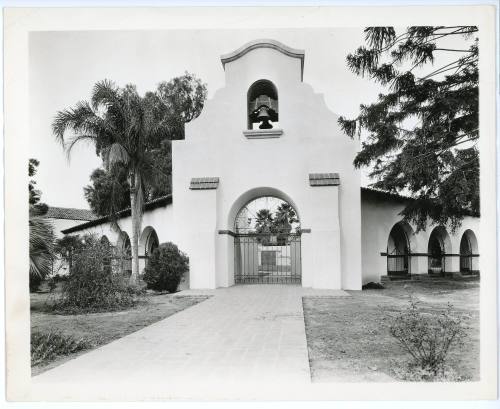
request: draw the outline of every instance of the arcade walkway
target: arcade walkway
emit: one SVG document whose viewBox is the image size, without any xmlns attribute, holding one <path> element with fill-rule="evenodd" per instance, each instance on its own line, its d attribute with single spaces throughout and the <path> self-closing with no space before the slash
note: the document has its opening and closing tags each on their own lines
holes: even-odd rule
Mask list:
<svg viewBox="0 0 500 409">
<path fill-rule="evenodd" d="M 152 325 L 81 356 L 33 378 L 32 384 L 34 396 L 56 396 L 60 399 L 113 399 L 124 400 L 142 397 L 150 399 L 209 397 L 214 388 L 226 385 L 229 394 L 255 383 L 270 388 L 288 384 L 293 394 L 293 384 L 310 384 L 310 376 L 302 306 L 302 295 L 347 295 L 344 291 L 313 290 L 291 285 L 242 285 L 229 288 L 201 292 L 213 294 L 211 298 Z M 201 293 L 191 289 L 178 294 Z"/>
</svg>

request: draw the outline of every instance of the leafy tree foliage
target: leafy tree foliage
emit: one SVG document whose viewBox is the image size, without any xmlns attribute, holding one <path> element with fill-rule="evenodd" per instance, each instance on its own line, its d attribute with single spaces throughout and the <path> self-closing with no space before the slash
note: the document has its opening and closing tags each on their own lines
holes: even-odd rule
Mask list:
<svg viewBox="0 0 500 409">
<path fill-rule="evenodd" d="M 101 216 L 105 216 L 124 208 L 130 207 L 130 200 L 129 187 L 126 168 L 122 165 L 117 165 L 107 170 L 104 168 L 98 168 L 94 170 L 90 176 L 91 184 L 84 187 L 84 195 L 91 209 L 97 214 Z"/>
<path fill-rule="evenodd" d="M 66 235 L 61 238 L 56 240 L 54 248 L 56 255 L 60 257 L 67 262 L 71 264 L 73 253 L 80 251 L 85 247 L 85 243 L 89 241 L 95 241 L 90 236 L 86 236 L 82 237 L 79 235 Z"/>
<path fill-rule="evenodd" d="M 478 40 L 473 38 L 478 29 L 473 26 L 421 26 L 408 28 L 398 35 L 393 27 L 370 27 L 365 29 L 366 44 L 347 56 L 347 65 L 357 76 L 366 76 L 384 86 L 387 92 L 379 95 L 377 101 L 368 105 L 361 105 L 359 116 L 354 119 L 339 118 L 339 124 L 351 138 L 362 133 L 367 136 L 354 162 L 356 167 L 372 166 L 370 176 L 376 180 L 373 187 L 392 192 L 409 192 L 415 200 L 410 201 L 402 213 L 405 219 L 415 223 L 418 229 L 424 229 L 429 218 L 435 224 L 450 224 L 453 230 L 459 226 L 464 215 L 468 213 L 479 215 L 479 159 L 476 144 L 479 137 L 478 124 Z M 434 67 L 438 55 L 447 59 L 446 63 Z M 456 48 L 448 48 L 451 38 L 454 44 L 464 44 Z"/>
<path fill-rule="evenodd" d="M 36 189 L 36 181 L 33 179 L 29 179 L 29 205 L 33 205 L 37 204 L 40 200 L 41 192 Z M 34 177 L 37 171 L 37 167 L 39 166 L 39 161 L 35 159 L 31 158 L 29 160 L 28 173 L 30 178 Z"/>
<path fill-rule="evenodd" d="M 185 72 L 182 76 L 176 77 L 169 81 L 160 83 L 157 88 L 156 95 L 160 102 L 160 109 L 163 110 L 171 125 L 170 140 L 180 139 L 184 139 L 184 124 L 189 122 L 194 119 L 201 113 L 207 94 L 206 85 L 201 82 L 195 75 Z"/>
<path fill-rule="evenodd" d="M 172 157 L 171 140 L 165 139 L 160 141 L 159 145 L 151 150 L 152 161 L 155 165 L 156 170 L 153 175 L 153 177 L 149 182 L 147 189 L 147 193 L 148 201 L 172 193 Z"/>
<path fill-rule="evenodd" d="M 49 207 L 45 204 L 40 202 L 41 198 L 41 191 L 36 188 L 36 181 L 32 178 L 36 175 L 38 167 L 40 163 L 37 159 L 31 158 L 29 161 L 28 170 L 28 174 L 30 178 L 29 183 L 29 205 L 36 207 L 37 213 L 41 215 L 46 213 Z"/>
</svg>

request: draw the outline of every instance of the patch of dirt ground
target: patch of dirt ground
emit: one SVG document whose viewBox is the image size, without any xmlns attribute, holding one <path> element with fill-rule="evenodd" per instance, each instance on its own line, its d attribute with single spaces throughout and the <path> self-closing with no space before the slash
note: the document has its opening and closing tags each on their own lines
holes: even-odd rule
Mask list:
<svg viewBox="0 0 500 409">
<path fill-rule="evenodd" d="M 173 294 L 157 294 L 147 296 L 135 307 L 123 311 L 69 315 L 61 315 L 48 312 L 48 305 L 54 296 L 47 293 L 34 293 L 30 295 L 31 305 L 31 331 L 46 333 L 54 331 L 78 339 L 86 339 L 93 347 L 89 349 L 68 355 L 60 355 L 54 360 L 46 364 L 32 367 L 32 376 L 36 375 L 61 364 L 66 361 L 112 341 L 134 332 L 205 300 L 211 296 L 185 296 Z"/>
<path fill-rule="evenodd" d="M 421 307 L 426 311 L 440 311 L 446 308 L 448 302 L 452 304 L 455 312 L 466 317 L 468 328 L 464 346 L 451 350 L 447 363 L 459 375 L 468 380 L 479 380 L 479 281 L 432 280 L 432 281 L 390 282 L 385 289 L 377 290 L 349 291 L 351 297 L 303 297 L 304 316 L 312 381 L 318 382 L 396 382 L 392 369 L 395 363 L 407 362 L 409 356 L 389 333 L 389 329 L 392 317 L 407 307 L 410 293 L 421 302 Z"/>
</svg>

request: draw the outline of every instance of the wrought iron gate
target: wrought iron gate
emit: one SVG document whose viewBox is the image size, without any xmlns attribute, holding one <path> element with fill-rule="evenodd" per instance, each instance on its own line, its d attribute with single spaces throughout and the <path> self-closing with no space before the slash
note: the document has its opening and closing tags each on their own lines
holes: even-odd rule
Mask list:
<svg viewBox="0 0 500 409">
<path fill-rule="evenodd" d="M 460 257 L 460 272 L 467 273 L 473 272 L 472 271 L 472 259 L 473 255 L 471 254 L 461 254 Z"/>
<path fill-rule="evenodd" d="M 407 275 L 409 272 L 409 265 L 410 267 L 409 258 L 409 254 L 405 253 L 400 253 L 396 252 L 392 254 L 386 254 L 387 260 L 387 271 L 388 275 Z"/>
<path fill-rule="evenodd" d="M 234 238 L 234 276 L 236 284 L 301 284 L 301 234 L 297 233 L 277 234 L 278 235 L 268 234 L 249 233 L 247 234 L 236 234 Z"/>
</svg>

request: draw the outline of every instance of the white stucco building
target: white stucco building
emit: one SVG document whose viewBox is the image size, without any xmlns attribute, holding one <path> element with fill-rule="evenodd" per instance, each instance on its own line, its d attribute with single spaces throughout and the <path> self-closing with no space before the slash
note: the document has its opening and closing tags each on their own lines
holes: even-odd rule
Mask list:
<svg viewBox="0 0 500 409">
<path fill-rule="evenodd" d="M 327 108 L 322 95 L 315 92 L 303 79 L 305 53 L 272 40 L 256 40 L 220 58 L 225 74 L 225 85 L 207 102 L 200 116 L 186 125 L 185 140 L 173 141 L 173 195 L 150 202 L 145 209 L 139 254 L 145 257 L 157 243 L 172 241 L 190 257 L 189 287 L 194 288 L 232 287 L 235 283 L 299 283 L 305 287 L 360 290 L 363 283 L 380 280 L 381 276 L 404 276 L 410 274 L 468 273 L 479 270 L 477 242 L 479 218 L 466 217 L 460 229 L 453 234 L 446 226 L 431 226 L 424 232 L 415 233 L 415 228 L 401 221 L 400 212 L 409 199 L 361 187 L 361 174 L 352 166 L 359 142 L 346 137 L 337 124 L 338 116 Z M 122 247 L 127 245 L 131 229 L 129 212 L 123 211 L 119 221 L 120 229 L 113 229 L 106 218 L 97 219 L 63 230 L 67 234 L 96 233 L 107 237 L 110 242 Z"/>
</svg>

